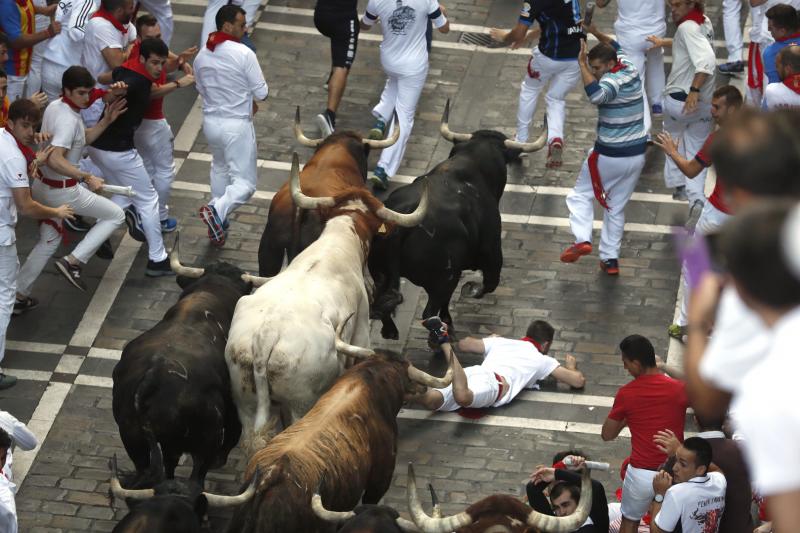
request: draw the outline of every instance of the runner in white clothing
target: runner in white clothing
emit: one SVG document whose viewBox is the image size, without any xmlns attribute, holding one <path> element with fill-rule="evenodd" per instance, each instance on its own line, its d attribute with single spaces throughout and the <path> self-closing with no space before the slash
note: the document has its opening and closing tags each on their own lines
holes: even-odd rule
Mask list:
<svg viewBox="0 0 800 533">
<path fill-rule="evenodd" d="M 159 38 L 165 42 L 169 46 L 174 29 L 173 14 L 170 0 L 138 0 L 138 4 L 143 7 L 150 14 L 155 17 L 161 30 L 161 34 Z"/>
<path fill-rule="evenodd" d="M 240 205 L 248 201 L 256 190 L 257 180 L 257 163 L 256 141 L 252 118 L 258 107 L 256 102 L 267 99 L 268 88 L 255 53 L 239 41 L 245 33 L 245 11 L 237 5 L 225 5 L 216 14 L 217 31 L 210 34 L 194 63 L 197 89 L 203 99 L 203 130 L 212 153 L 211 179 L 211 201 L 200 208 L 200 217 L 208 227 L 208 237 L 213 245 L 222 246 L 226 239 L 229 215 Z"/>
<path fill-rule="evenodd" d="M 782 83 L 771 83 L 767 85 L 764 96 L 763 107 L 768 110 L 789 107 L 800 108 L 800 45 L 791 45 L 782 49 L 776 57 L 776 66 Z"/>
<path fill-rule="evenodd" d="M 380 47 L 381 63 L 387 79 L 380 101 L 371 111 L 377 120 L 369 135 L 370 139 L 383 139 L 387 123 L 392 122 L 390 133 L 399 126 L 400 132 L 398 142 L 383 151 L 377 165 L 369 179 L 375 188 L 382 190 L 388 189 L 388 178 L 395 175 L 402 161 L 413 126 L 417 104 L 427 77 L 429 63 L 426 36 L 428 20 L 442 33 L 449 33 L 449 24 L 442 6 L 435 0 L 369 0 L 365 13 L 361 20 L 361 29 L 368 31 L 380 18 L 383 36 Z M 391 121 L 394 112 L 398 121 Z"/>
<path fill-rule="evenodd" d="M 453 380 L 451 385 L 443 389 L 431 388 L 413 400 L 429 409 L 443 411 L 454 411 L 463 407 L 474 408 L 497 407 L 511 402 L 523 389 L 535 387 L 537 382 L 550 376 L 575 388 L 582 388 L 585 384 L 585 377 L 577 369 L 576 359 L 568 354 L 566 367 L 560 366 L 557 360 L 546 355 L 551 345 L 554 333 L 553 327 L 545 321 L 537 320 L 531 323 L 524 338 L 517 340 L 495 336 L 479 339 L 468 337 L 457 342 L 461 351 L 485 355 L 481 365 L 462 368 L 450 344 L 446 325 L 437 316 L 424 320 L 422 324 L 435 335 L 453 369 Z"/>
<path fill-rule="evenodd" d="M 240 40 L 245 45 L 254 50 L 254 46 L 248 35 L 248 30 L 252 30 L 255 25 L 255 16 L 262 0 L 209 0 L 204 14 L 202 27 L 200 37 L 200 49 L 205 45 L 210 34 L 218 30 L 215 17 L 219 10 L 226 5 L 235 5 L 241 7 L 245 13 L 246 22 L 245 31 Z"/>
</svg>

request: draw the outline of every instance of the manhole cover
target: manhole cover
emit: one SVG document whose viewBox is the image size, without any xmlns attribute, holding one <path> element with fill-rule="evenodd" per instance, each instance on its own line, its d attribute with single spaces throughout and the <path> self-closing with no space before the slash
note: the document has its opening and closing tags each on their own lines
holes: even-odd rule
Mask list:
<svg viewBox="0 0 800 533">
<path fill-rule="evenodd" d="M 467 44 L 479 46 L 481 47 L 496 48 L 504 46 L 503 44 L 495 41 L 489 34 L 473 32 L 463 32 L 459 38 L 459 42 Z"/>
</svg>

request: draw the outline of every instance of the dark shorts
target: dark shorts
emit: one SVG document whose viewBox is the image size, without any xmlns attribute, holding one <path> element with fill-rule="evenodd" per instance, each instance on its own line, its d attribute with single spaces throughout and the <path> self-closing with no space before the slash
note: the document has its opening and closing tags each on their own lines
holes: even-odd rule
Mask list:
<svg viewBox="0 0 800 533">
<path fill-rule="evenodd" d="M 314 23 L 319 32 L 331 40 L 331 51 L 332 67 L 350 68 L 355 58 L 360 28 L 357 13 L 349 13 L 344 15 L 321 10 L 316 10 L 314 14 Z"/>
</svg>

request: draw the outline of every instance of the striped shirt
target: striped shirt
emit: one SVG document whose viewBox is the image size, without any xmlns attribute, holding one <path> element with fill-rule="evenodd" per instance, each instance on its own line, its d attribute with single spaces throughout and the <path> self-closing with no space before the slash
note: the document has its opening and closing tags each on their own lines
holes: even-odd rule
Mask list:
<svg viewBox="0 0 800 533">
<path fill-rule="evenodd" d="M 35 33 L 35 15 L 34 6 L 31 0 L 0 0 L 0 31 L 4 32 L 11 42 L 23 35 L 29 35 Z M 19 48 L 9 47 L 7 60 L 4 65 L 5 72 L 11 76 L 26 76 L 30 69 L 33 47 Z"/>
<path fill-rule="evenodd" d="M 600 80 L 585 86 L 585 90 L 590 102 L 598 106 L 598 115 L 597 138 L 594 149 L 599 153 L 610 157 L 624 157 L 643 154 L 646 149 L 647 133 L 644 127 L 644 106 L 642 82 L 638 72 L 632 63 L 622 55 L 618 55 L 619 64 L 622 68 L 616 67 L 602 76 Z"/>
</svg>

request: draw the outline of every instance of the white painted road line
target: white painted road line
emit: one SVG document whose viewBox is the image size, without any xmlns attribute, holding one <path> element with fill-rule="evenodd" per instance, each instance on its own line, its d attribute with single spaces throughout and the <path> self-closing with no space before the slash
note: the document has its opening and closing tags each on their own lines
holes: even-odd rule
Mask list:
<svg viewBox="0 0 800 533">
<path fill-rule="evenodd" d="M 6 350 L 30 352 L 37 353 L 58 354 L 62 354 L 67 345 L 36 342 L 6 340 Z"/>
</svg>

